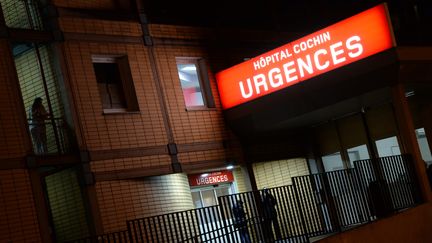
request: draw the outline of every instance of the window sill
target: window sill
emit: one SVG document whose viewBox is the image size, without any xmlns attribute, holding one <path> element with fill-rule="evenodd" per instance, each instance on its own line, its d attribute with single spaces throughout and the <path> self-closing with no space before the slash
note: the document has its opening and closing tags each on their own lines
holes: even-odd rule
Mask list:
<svg viewBox="0 0 432 243">
<path fill-rule="evenodd" d="M 121 108 L 118 108 L 114 109 L 103 109 L 103 115 L 108 115 L 125 114 L 140 114 L 140 111 L 129 111 L 125 109 Z"/>
<path fill-rule="evenodd" d="M 217 108 L 210 108 L 202 106 L 202 107 L 200 106 L 198 107 L 188 107 L 184 110 L 189 111 L 217 111 Z"/>
</svg>

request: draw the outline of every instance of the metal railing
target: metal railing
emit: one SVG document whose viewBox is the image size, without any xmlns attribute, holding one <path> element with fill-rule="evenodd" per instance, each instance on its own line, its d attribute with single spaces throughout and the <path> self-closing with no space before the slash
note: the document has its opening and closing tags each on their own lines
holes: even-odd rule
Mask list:
<svg viewBox="0 0 432 243">
<path fill-rule="evenodd" d="M 33 149 L 35 153 L 39 155 L 56 154 L 65 154 L 72 151 L 75 146 L 75 142 L 71 135 L 71 131 L 68 126 L 64 119 L 60 118 L 54 118 L 47 120 L 43 125 L 45 128 L 45 134 L 39 134 L 36 136 L 45 136 L 46 138 L 42 139 L 43 141 L 37 141 L 32 133 L 31 128 L 34 126 L 38 126 L 39 124 L 32 123 L 32 121 L 28 119 L 28 123 L 30 127 L 30 134 L 33 145 Z"/>
<path fill-rule="evenodd" d="M 407 208 L 421 201 L 421 195 L 412 159 L 410 155 L 401 155 L 399 156 L 391 156 L 374 159 L 356 161 L 354 164 L 358 177 L 358 181 L 359 185 L 366 194 L 371 212 L 371 215 L 379 217 L 388 215 L 395 211 Z"/>
<path fill-rule="evenodd" d="M 383 216 L 389 216 L 387 212 L 394 213 L 401 209 L 414 206 L 420 202 L 420 196 L 411 156 L 407 155 L 401 155 L 375 159 L 355 161 L 355 168 L 330 172 L 293 177 L 291 185 L 266 189 L 268 194 L 272 195 L 276 203 L 270 206 L 264 198 L 267 193 L 262 190 L 235 194 L 218 197 L 218 205 L 214 206 L 137 219 L 127 221 L 128 242 L 189 242 L 193 243 L 202 242 L 222 243 L 229 242 L 244 242 L 241 238 L 246 236 L 252 242 L 309 242 L 311 237 L 342 231 L 374 220 Z M 233 210 L 242 201 L 245 223 L 240 226 L 236 224 L 238 215 Z M 109 242 L 99 235 L 98 242 Z M 269 211 L 269 207 L 274 207 L 274 211 Z M 91 242 L 89 241 L 75 241 L 79 242 Z"/>
</svg>

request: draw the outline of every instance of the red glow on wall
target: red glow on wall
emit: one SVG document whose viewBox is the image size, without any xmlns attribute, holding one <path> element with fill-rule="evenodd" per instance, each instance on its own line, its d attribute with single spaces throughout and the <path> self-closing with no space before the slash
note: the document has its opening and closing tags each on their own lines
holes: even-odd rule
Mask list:
<svg viewBox="0 0 432 243">
<path fill-rule="evenodd" d="M 220 72 L 216 74 L 217 83 L 223 108 L 227 109 L 269 94 L 324 73 L 386 50 L 395 46 L 395 43 L 390 24 L 387 9 L 385 3 L 377 6 L 328 27 L 242 63 Z"/>
</svg>

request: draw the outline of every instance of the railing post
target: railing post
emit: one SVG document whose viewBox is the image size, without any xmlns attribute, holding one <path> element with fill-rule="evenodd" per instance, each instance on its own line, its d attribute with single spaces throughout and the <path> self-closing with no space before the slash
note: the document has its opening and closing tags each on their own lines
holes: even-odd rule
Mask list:
<svg viewBox="0 0 432 243">
<path fill-rule="evenodd" d="M 367 215 L 367 221 L 370 222 L 371 222 L 371 213 L 368 200 L 363 189 L 362 185 L 362 181 L 360 177 L 359 167 L 355 165 L 360 162 L 358 161 L 354 161 L 354 168 L 353 168 L 355 176 L 355 181 L 358 187 L 361 198 L 364 204 Z"/>
<path fill-rule="evenodd" d="M 416 174 L 414 162 L 412 156 L 409 154 L 404 154 L 406 155 L 402 155 L 402 163 L 405 168 L 406 169 L 409 176 L 410 187 L 414 203 L 415 204 L 417 204 L 421 202 L 421 194 L 420 187 L 418 183 L 418 179 Z"/>
<path fill-rule="evenodd" d="M 341 225 L 339 219 L 339 215 L 336 208 L 331 190 L 331 188 L 329 180 L 327 174 L 329 173 L 323 172 L 325 173 L 321 173 L 323 185 L 323 188 L 327 205 L 329 210 L 330 222 L 333 230 L 336 231 L 341 231 Z"/>
<path fill-rule="evenodd" d="M 131 222 L 133 223 L 133 221 L 128 221 L 126 221 L 127 227 L 127 234 L 129 238 L 129 242 L 132 243 L 133 243 L 133 239 L 135 238 L 133 238 L 131 226 L 130 227 Z"/>
<path fill-rule="evenodd" d="M 222 201 L 222 197 L 220 196 L 216 199 L 218 199 L 218 206 L 220 218 L 222 221 L 223 229 L 223 233 L 224 231 L 226 236 L 227 242 L 228 243 L 232 242 L 231 241 L 231 237 L 228 237 L 228 225 L 227 225 L 225 213 L 224 214 L 225 205 Z"/>
<path fill-rule="evenodd" d="M 305 218 L 304 220 L 303 212 L 298 193 L 298 189 L 297 182 L 298 178 L 297 177 L 293 177 L 292 180 L 292 184 L 294 191 L 295 198 L 298 210 L 298 214 L 300 217 L 301 222 L 307 241 L 310 242 L 308 229 L 306 225 Z"/>
</svg>

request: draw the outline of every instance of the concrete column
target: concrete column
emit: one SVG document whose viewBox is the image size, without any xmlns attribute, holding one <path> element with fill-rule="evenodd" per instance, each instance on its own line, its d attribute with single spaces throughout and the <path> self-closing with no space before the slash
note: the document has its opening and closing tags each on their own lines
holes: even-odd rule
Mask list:
<svg viewBox="0 0 432 243">
<path fill-rule="evenodd" d="M 412 118 L 411 112 L 408 105 L 408 102 L 405 96 L 405 90 L 403 84 L 399 83 L 392 88 L 393 104 L 395 112 L 396 120 L 398 125 L 402 143 L 405 152 L 411 154 L 413 158 L 414 166 L 418 179 L 420 190 L 422 193 L 423 200 L 428 202 L 432 202 L 432 195 L 426 171 L 426 167 L 421 155 L 419 147 L 415 133 L 415 129 Z"/>
<path fill-rule="evenodd" d="M 432 151 L 432 105 L 430 104 L 426 105 L 428 106 L 423 107 L 423 108 L 421 111 L 422 123 L 424 127 L 425 131 L 426 138 L 429 146 L 429 150 Z"/>
</svg>

